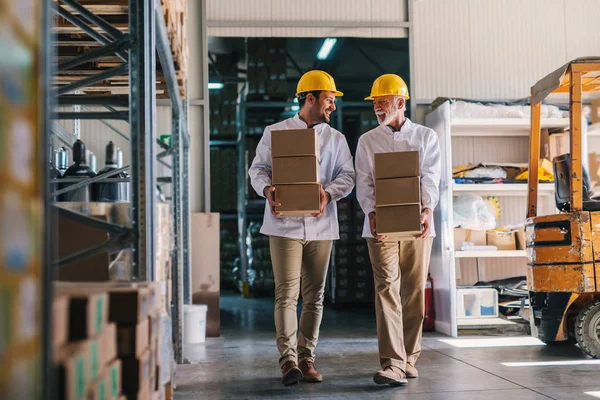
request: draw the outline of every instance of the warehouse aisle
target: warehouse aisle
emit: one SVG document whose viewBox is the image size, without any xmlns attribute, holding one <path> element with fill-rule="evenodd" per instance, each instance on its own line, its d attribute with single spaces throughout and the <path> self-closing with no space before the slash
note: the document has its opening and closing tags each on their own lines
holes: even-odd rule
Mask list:
<svg viewBox="0 0 600 400">
<path fill-rule="evenodd" d="M 374 385 L 372 377 L 378 366 L 374 311 L 369 309 L 341 311 L 326 307 L 317 357 L 317 365 L 325 380 L 322 384 L 307 384 L 285 387 L 280 383 L 272 315 L 273 306 L 269 299 L 242 300 L 233 295 L 222 298 L 222 338 L 208 339 L 207 344 L 186 349 L 186 356 L 199 364 L 179 366 L 177 374 L 176 400 L 208 399 L 361 399 L 376 398 L 380 399 L 453 400 L 483 399 L 487 400 L 517 398 L 521 400 L 548 399 L 600 398 L 600 362 L 588 359 L 573 347 L 547 347 L 528 337 L 475 337 L 451 339 L 434 334 L 426 335 L 423 353 L 418 365 L 421 377 L 400 388 Z"/>
</svg>

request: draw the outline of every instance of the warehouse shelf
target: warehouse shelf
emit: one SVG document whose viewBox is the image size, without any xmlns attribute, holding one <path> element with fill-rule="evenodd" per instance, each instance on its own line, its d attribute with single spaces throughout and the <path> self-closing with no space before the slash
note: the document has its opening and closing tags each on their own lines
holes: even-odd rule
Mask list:
<svg viewBox="0 0 600 400">
<path fill-rule="evenodd" d="M 526 182 L 522 183 L 494 184 L 457 184 L 453 183 L 452 186 L 453 192 L 485 192 L 486 194 L 509 195 L 518 195 L 516 196 L 525 195 L 528 193 L 527 184 Z M 537 191 L 540 193 L 549 195 L 554 194 L 554 183 L 540 183 Z"/>
<path fill-rule="evenodd" d="M 529 118 L 452 118 L 451 121 L 452 136 L 523 136 L 529 137 L 530 133 L 531 122 Z M 542 119 L 541 124 L 541 128 L 568 128 L 570 123 L 568 118 Z"/>
<path fill-rule="evenodd" d="M 458 328 L 468 328 L 472 329 L 483 328 L 481 329 L 492 327 L 494 326 L 519 325 L 518 323 L 498 317 L 490 317 L 486 318 L 481 318 L 463 319 L 459 318 L 457 321 Z"/>
<path fill-rule="evenodd" d="M 455 251 L 455 258 L 494 258 L 517 257 L 527 257 L 527 254 L 525 250 L 497 250 L 483 251 L 478 250 L 474 251 Z"/>
<path fill-rule="evenodd" d="M 163 8 L 166 0 L 128 0 L 118 8 L 119 12 L 105 19 L 106 4 L 82 4 L 75 0 L 59 0 L 51 3 L 50 10 L 62 18 L 47 19 L 47 30 L 61 33 L 53 40 L 46 34 L 47 45 L 55 54 L 58 48 L 70 56 L 58 54 L 54 78 L 49 84 L 53 87 L 46 103 L 51 104 L 51 114 L 54 119 L 98 120 L 131 143 L 131 165 L 121 170 L 129 169 L 130 179 L 109 178 L 119 172 L 113 171 L 106 175 L 74 181 L 72 186 L 49 193 L 60 183 L 72 183 L 71 179 L 48 180 L 49 197 L 96 182 L 131 182 L 131 227 L 101 245 L 132 249 L 133 280 L 153 280 L 155 276 L 155 251 L 156 221 L 154 217 L 158 202 L 156 190 L 158 184 L 172 184 L 173 245 L 175 249 L 172 253 L 172 306 L 174 350 L 177 362 L 182 363 L 182 304 L 191 302 L 189 279 L 190 257 L 189 247 L 190 217 L 189 194 L 189 139 L 185 94 L 187 56 L 184 37 L 178 37 L 173 22 L 185 19 L 174 17 L 169 13 L 186 11 Z M 168 96 L 172 111 L 171 128 L 172 146 L 167 146 L 156 138 L 156 99 L 161 94 Z M 77 136 L 54 121 L 47 131 L 68 147 L 72 147 Z M 103 120 L 119 119 L 130 123 L 126 135 Z M 158 176 L 153 164 L 160 163 L 170 169 L 170 176 Z M 82 214 L 66 213 L 88 224 L 98 224 L 97 220 Z M 70 256 L 81 257 L 99 249 L 90 247 Z M 81 106 L 81 112 L 58 110 L 59 106 Z M 104 107 L 106 111 L 86 110 L 84 106 Z M 46 241 L 50 241 L 53 230 L 48 228 Z M 165 156 L 171 158 L 170 165 L 164 161 Z M 53 19 L 58 25 L 52 28 Z"/>
</svg>

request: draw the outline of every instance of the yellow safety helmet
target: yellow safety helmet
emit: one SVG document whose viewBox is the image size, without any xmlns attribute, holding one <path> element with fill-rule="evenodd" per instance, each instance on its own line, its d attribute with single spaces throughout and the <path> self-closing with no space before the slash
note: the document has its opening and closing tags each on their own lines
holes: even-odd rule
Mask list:
<svg viewBox="0 0 600 400">
<path fill-rule="evenodd" d="M 376 97 L 386 96 L 391 95 L 396 95 L 403 96 L 407 100 L 410 98 L 407 86 L 403 79 L 399 76 L 394 74 L 384 74 L 376 79 L 373 84 L 370 96 L 366 97 L 365 100 L 372 100 Z"/>
<path fill-rule="evenodd" d="M 302 93 L 314 91 L 329 91 L 334 92 L 335 96 L 343 96 L 342 92 L 337 91 L 333 77 L 326 72 L 319 70 L 311 70 L 302 75 L 298 83 L 296 96 Z"/>
</svg>

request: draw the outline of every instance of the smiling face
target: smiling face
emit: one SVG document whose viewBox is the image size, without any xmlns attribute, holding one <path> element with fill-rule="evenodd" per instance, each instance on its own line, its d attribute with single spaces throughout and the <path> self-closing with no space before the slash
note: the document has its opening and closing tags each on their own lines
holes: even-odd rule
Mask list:
<svg viewBox="0 0 600 400">
<path fill-rule="evenodd" d="M 404 98 L 400 96 L 388 95 L 390 96 L 385 96 L 377 97 L 373 100 L 374 110 L 377 116 L 379 124 L 384 126 L 389 125 L 399 116 L 399 111 L 402 111 L 404 108 Z"/>
<path fill-rule="evenodd" d="M 307 101 L 310 105 L 310 116 L 313 121 L 318 122 L 329 123 L 331 120 L 331 113 L 336 110 L 335 101 L 335 97 L 334 92 L 325 91 L 321 91 L 318 99 L 311 94 L 309 94 L 309 98 L 307 98 Z"/>
</svg>

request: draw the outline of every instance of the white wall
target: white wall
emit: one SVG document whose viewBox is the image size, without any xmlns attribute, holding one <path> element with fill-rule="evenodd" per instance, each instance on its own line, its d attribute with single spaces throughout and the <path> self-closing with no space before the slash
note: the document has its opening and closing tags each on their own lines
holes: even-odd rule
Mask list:
<svg viewBox="0 0 600 400">
<path fill-rule="evenodd" d="M 208 0 L 207 6 L 208 32 L 209 36 L 258 37 L 325 37 L 329 36 L 376 37 L 406 37 L 408 16 L 406 1 L 374 0 L 333 0 L 327 1 L 311 0 Z"/>
<path fill-rule="evenodd" d="M 413 0 L 412 32 L 414 45 L 411 55 L 413 60 L 412 83 L 413 99 L 418 102 L 429 102 L 439 96 L 489 100 L 508 100 L 528 97 L 533 83 L 575 57 L 600 55 L 600 24 L 596 21 L 600 11 L 600 0 L 497 0 L 493 1 L 471 0 Z"/>
</svg>

